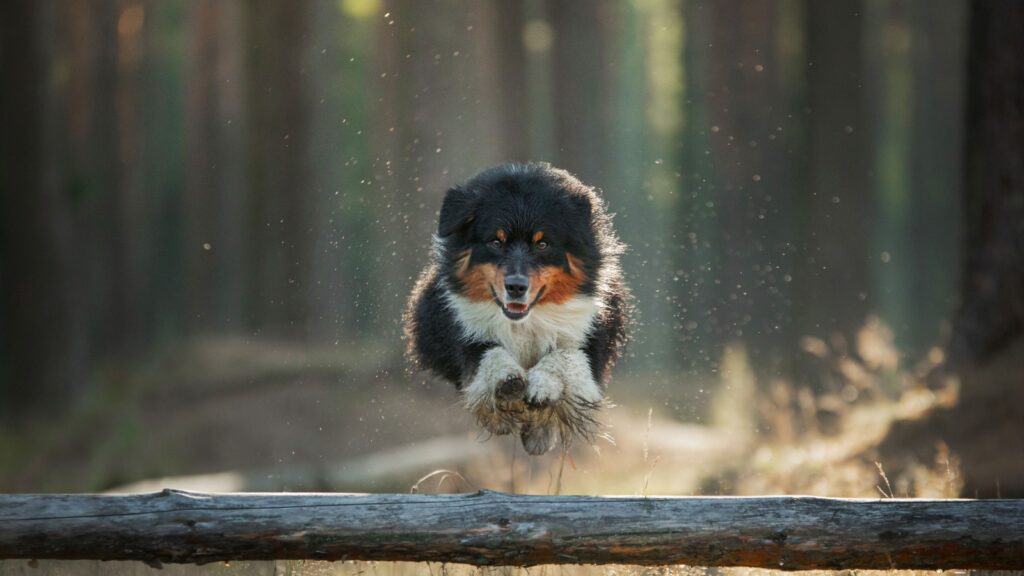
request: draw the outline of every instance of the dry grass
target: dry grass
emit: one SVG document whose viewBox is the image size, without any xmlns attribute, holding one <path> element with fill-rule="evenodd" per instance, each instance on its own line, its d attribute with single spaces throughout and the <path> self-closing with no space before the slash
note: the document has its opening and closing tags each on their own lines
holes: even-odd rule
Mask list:
<svg viewBox="0 0 1024 576">
<path fill-rule="evenodd" d="M 819 341 L 805 346 L 814 349 L 823 368 L 829 372 L 830 391 L 817 394 L 783 381 L 758 384 L 741 348 L 727 350 L 721 369 L 721 381 L 711 405 L 711 426 L 683 424 L 663 415 L 653 406 L 622 406 L 609 412 L 609 434 L 615 440 L 573 450 L 564 457 L 557 453 L 535 460 L 515 453 L 513 441 L 485 461 L 472 462 L 463 472 L 473 486 L 507 490 L 512 486 L 522 493 L 553 493 L 563 466 L 562 492 L 590 494 L 803 494 L 856 497 L 955 497 L 960 491 L 957 459 L 941 446 L 935 461 L 882 461 L 877 449 L 894 423 L 917 419 L 936 407 L 956 402 L 956 389 L 930 390 L 922 379 L 930 366 L 902 367 L 886 327 L 874 319 L 860 332 L 855 353 Z M 935 352 L 924 364 L 942 361 Z"/>
</svg>

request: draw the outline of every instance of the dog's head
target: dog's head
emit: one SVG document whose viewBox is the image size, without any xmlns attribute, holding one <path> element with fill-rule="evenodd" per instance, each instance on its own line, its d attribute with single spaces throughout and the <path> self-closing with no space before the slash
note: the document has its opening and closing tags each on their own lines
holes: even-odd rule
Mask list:
<svg viewBox="0 0 1024 576">
<path fill-rule="evenodd" d="M 447 192 L 441 209 L 438 232 L 440 240 L 443 269 L 451 289 L 462 296 L 476 302 L 494 302 L 510 321 L 523 320 L 537 305 L 560 304 L 576 296 L 595 293 L 597 272 L 602 262 L 602 231 L 607 221 L 600 199 L 593 191 L 568 173 L 543 164 L 512 164 L 487 170 L 466 183 Z"/>
</svg>

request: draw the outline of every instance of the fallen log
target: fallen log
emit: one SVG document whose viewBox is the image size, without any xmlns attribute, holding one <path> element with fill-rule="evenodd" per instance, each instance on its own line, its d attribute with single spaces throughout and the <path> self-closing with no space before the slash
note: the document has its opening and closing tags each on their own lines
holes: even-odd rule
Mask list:
<svg viewBox="0 0 1024 576">
<path fill-rule="evenodd" d="M 1024 500 L 841 499 L 810 497 L 611 497 L 511 495 L 489 491 L 451 495 L 395 494 L 362 495 L 277 493 L 209 494 L 169 490 L 142 495 L 0 495 L 0 559 L 81 559 L 187 563 L 223 561 L 287 559 L 425 561 L 480 565 L 605 564 L 740 566 L 782 569 L 1024 569 Z"/>
</svg>

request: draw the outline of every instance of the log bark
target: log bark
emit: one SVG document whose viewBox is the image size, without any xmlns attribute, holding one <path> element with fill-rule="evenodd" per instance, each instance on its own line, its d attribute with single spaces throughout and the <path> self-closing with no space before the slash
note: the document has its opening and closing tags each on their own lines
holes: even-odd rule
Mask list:
<svg viewBox="0 0 1024 576">
<path fill-rule="evenodd" d="M 1024 500 L 857 500 L 808 497 L 705 497 L 671 498 L 508 495 L 489 491 L 455 495 L 390 494 L 368 495 L 324 494 L 208 494 L 168 490 L 143 495 L 0 495 L 0 559 L 85 559 L 188 563 L 236 560 L 304 559 L 337 560 L 428 561 L 480 565 L 607 564 L 742 566 L 782 569 L 1024 569 Z"/>
</svg>

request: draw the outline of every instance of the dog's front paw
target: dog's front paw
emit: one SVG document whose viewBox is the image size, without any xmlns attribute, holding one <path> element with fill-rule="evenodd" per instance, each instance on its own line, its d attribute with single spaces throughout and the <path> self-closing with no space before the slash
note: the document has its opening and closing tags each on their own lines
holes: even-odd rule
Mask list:
<svg viewBox="0 0 1024 576">
<path fill-rule="evenodd" d="M 556 350 L 545 356 L 527 374 L 528 384 L 526 394 L 528 413 L 523 420 L 521 434 L 524 448 L 533 455 L 548 451 L 559 435 L 568 443 L 576 436 L 591 438 L 598 426 L 597 417 L 599 409 L 604 403 L 603 392 L 594 380 L 586 355 L 580 350 Z"/>
<path fill-rule="evenodd" d="M 518 374 L 512 374 L 498 384 L 495 394 L 496 407 L 498 411 L 508 418 L 513 420 L 527 409 L 524 400 L 524 396 L 528 386 L 526 378 L 522 375 Z"/>
<path fill-rule="evenodd" d="M 474 415 L 480 426 L 495 435 L 506 435 L 518 429 L 518 416 L 526 409 L 523 399 L 527 384 L 524 371 L 510 354 L 502 348 L 496 347 L 489 350 L 483 355 L 474 378 L 464 392 L 464 401 L 466 406 Z"/>
<path fill-rule="evenodd" d="M 547 363 L 543 360 L 527 372 L 527 385 L 525 393 L 525 400 L 530 407 L 537 407 L 548 406 L 559 400 L 562 396 L 565 384 L 563 377 L 557 370 L 552 369 L 551 363 Z"/>
</svg>

